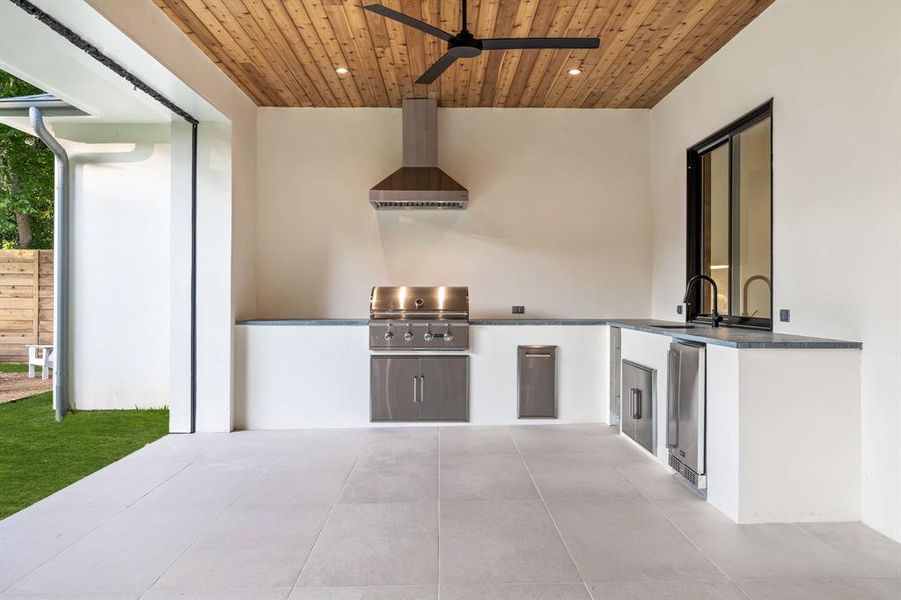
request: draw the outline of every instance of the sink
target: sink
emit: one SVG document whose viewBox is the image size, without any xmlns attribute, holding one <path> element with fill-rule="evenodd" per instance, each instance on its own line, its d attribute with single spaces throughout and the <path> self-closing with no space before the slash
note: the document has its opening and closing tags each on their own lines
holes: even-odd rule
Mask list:
<svg viewBox="0 0 901 600">
<path fill-rule="evenodd" d="M 701 328 L 697 325 L 687 324 L 662 324 L 660 325 L 651 325 L 651 327 L 665 329 L 688 329 Z"/>
</svg>

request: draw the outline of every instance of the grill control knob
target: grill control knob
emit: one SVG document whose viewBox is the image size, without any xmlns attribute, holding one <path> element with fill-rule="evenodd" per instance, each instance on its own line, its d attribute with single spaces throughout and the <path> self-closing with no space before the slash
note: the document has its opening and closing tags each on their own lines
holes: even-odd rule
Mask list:
<svg viewBox="0 0 901 600">
<path fill-rule="evenodd" d="M 394 338 L 394 333 L 390 331 L 387 331 L 384 335 L 384 336 L 385 341 L 389 341 Z"/>
<path fill-rule="evenodd" d="M 410 330 L 406 331 L 404 335 L 404 339 L 407 343 L 412 341 L 414 336 Z"/>
<path fill-rule="evenodd" d="M 452 332 L 449 331 L 444 334 L 444 341 L 447 342 L 452 342 L 455 336 Z"/>
<path fill-rule="evenodd" d="M 432 341 L 434 336 L 430 331 L 427 331 L 424 335 L 424 340 L 428 342 Z"/>
</svg>

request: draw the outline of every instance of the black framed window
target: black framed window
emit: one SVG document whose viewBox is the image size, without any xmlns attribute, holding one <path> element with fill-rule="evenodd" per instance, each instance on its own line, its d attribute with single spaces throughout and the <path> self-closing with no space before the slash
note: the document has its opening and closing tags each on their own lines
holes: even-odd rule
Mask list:
<svg viewBox="0 0 901 600">
<path fill-rule="evenodd" d="M 711 285 L 695 286 L 689 299 L 688 316 L 690 320 L 705 322 L 710 320 L 715 300 L 724 325 L 772 329 L 772 105 L 770 101 L 722 129 L 688 150 L 688 233 L 687 272 L 688 278 L 698 275 L 710 276 L 717 284 L 716 300 Z"/>
</svg>

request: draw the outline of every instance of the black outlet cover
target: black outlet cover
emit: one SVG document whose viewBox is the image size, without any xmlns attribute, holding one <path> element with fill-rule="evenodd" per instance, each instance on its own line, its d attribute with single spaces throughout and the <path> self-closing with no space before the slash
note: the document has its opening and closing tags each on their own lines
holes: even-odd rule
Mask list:
<svg viewBox="0 0 901 600">
<path fill-rule="evenodd" d="M 780 321 L 783 322 L 790 322 L 791 317 L 790 314 L 790 309 L 780 309 L 779 312 Z"/>
<path fill-rule="evenodd" d="M 520 305 L 516 305 L 512 306 L 512 314 L 525 314 L 525 307 Z"/>
</svg>

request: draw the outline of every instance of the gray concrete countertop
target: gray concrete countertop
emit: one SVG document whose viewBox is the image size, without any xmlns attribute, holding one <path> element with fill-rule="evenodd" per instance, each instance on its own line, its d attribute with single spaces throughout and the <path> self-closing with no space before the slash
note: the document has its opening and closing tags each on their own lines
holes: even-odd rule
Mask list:
<svg viewBox="0 0 901 600">
<path fill-rule="evenodd" d="M 266 326 L 368 326 L 370 320 L 366 319 L 253 319 L 237 321 L 235 325 Z"/>
<path fill-rule="evenodd" d="M 735 348 L 842 349 L 862 349 L 862 342 L 783 334 L 749 329 L 721 327 L 717 328 L 675 322 L 644 319 L 581 319 L 501 318 L 497 319 L 471 319 L 470 324 L 474 326 L 588 326 L 609 325 L 672 337 L 678 339 Z M 368 326 L 369 319 L 256 319 L 240 321 L 236 325 L 257 326 Z M 664 327 L 675 325 L 688 326 L 684 328 Z"/>
<path fill-rule="evenodd" d="M 675 322 L 637 319 L 628 319 L 624 320 L 609 320 L 608 325 L 669 336 L 678 339 L 735 348 L 773 348 L 806 349 L 862 349 L 862 342 L 783 334 L 757 330 L 725 327 L 716 328 Z M 660 325 L 685 325 L 685 329 L 674 329 Z"/>
<path fill-rule="evenodd" d="M 481 326 L 517 326 L 526 325 L 549 326 L 576 326 L 607 325 L 608 319 L 588 319 L 566 318 L 562 319 L 548 318 L 499 318 L 497 319 L 471 319 L 469 324 Z"/>
</svg>

